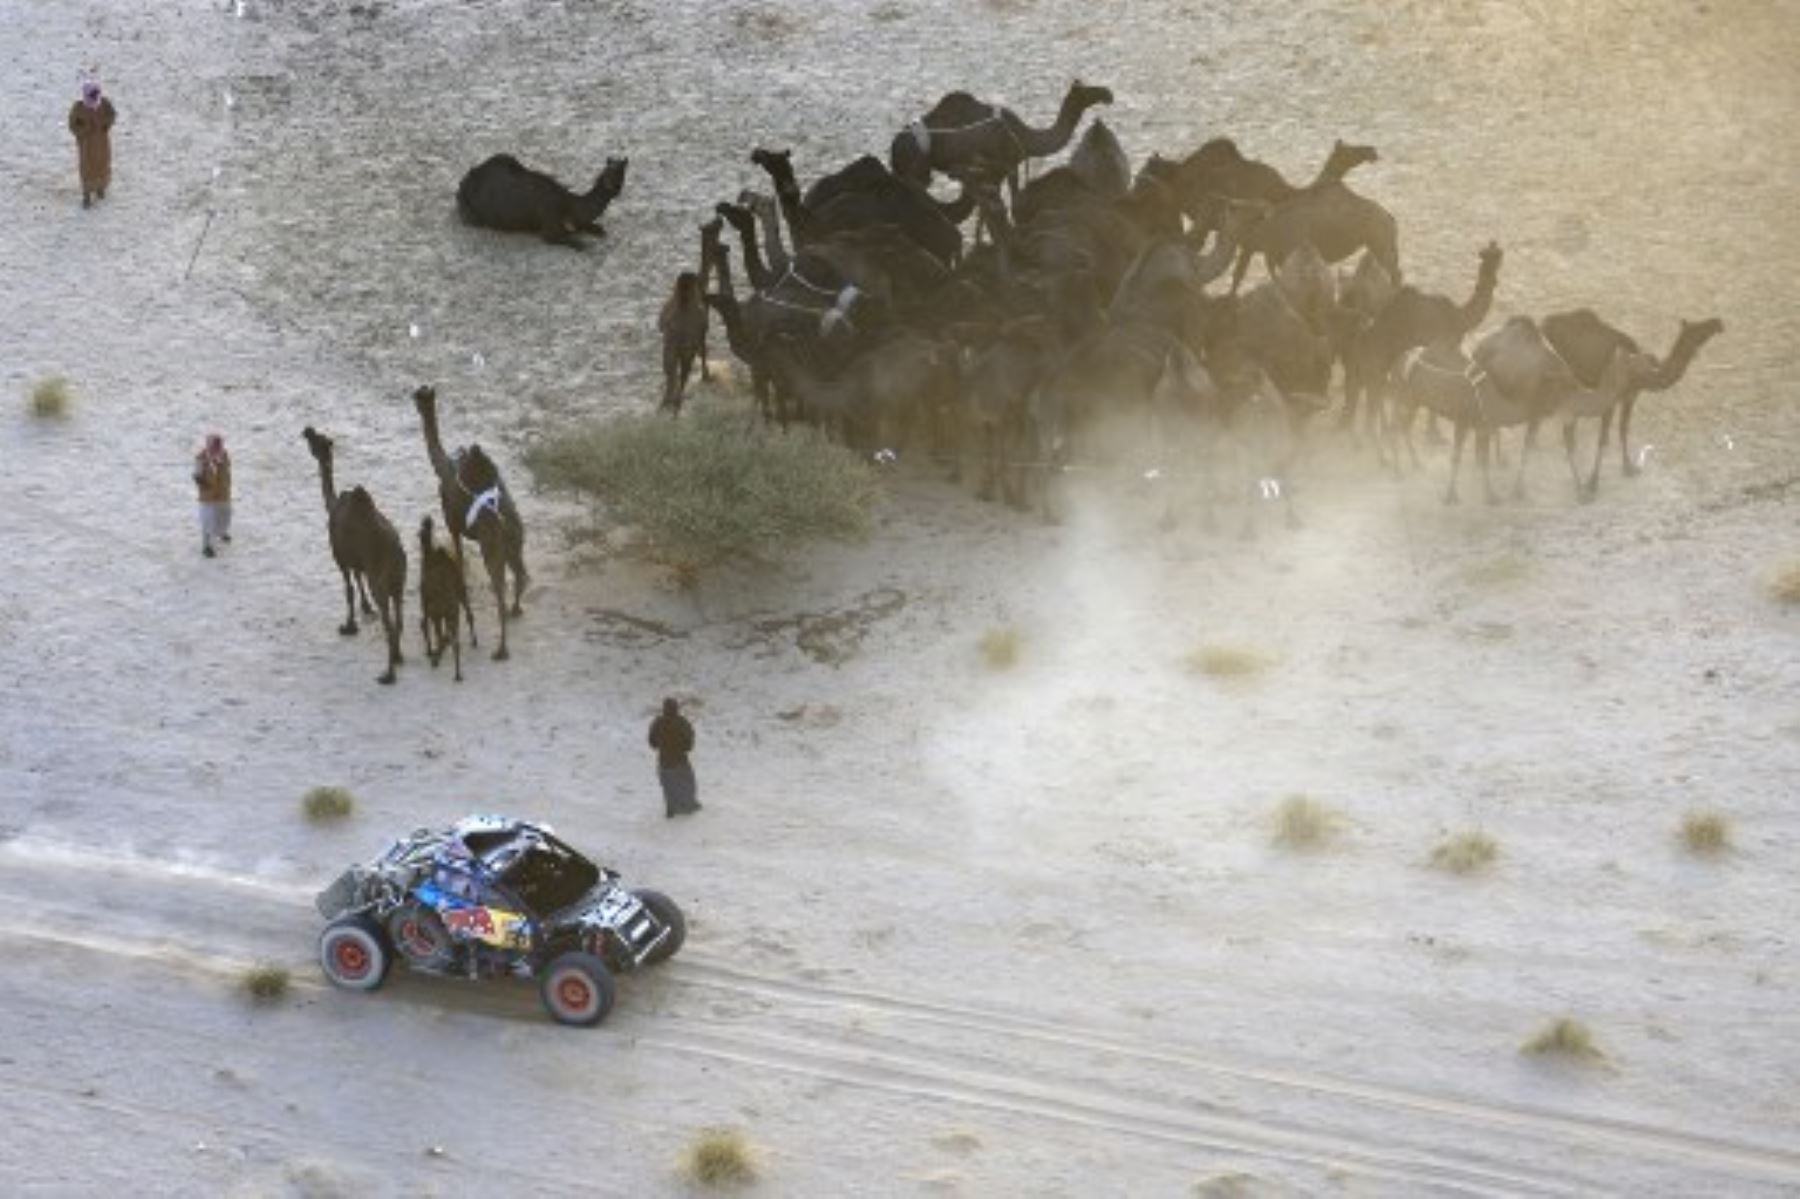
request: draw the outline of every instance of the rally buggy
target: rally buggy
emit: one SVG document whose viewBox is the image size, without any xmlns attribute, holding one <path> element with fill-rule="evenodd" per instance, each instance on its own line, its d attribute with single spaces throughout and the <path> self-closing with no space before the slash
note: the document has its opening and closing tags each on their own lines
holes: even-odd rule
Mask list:
<svg viewBox="0 0 1800 1199">
<path fill-rule="evenodd" d="M 418 971 L 469 978 L 521 977 L 538 979 L 541 997 L 552 1018 L 565 1024 L 589 1026 L 604 1020 L 614 1001 L 613 975 L 662 962 L 679 951 L 687 930 L 682 912 L 667 896 L 652 890 L 623 888 L 616 872 L 599 867 L 556 837 L 548 825 L 492 816 L 471 816 L 442 831 L 421 828 L 401 839 L 371 863 L 352 866 L 316 898 L 319 912 L 329 922 L 319 940 L 320 963 L 330 982 L 350 990 L 371 991 L 380 986 L 396 957 Z"/>
</svg>

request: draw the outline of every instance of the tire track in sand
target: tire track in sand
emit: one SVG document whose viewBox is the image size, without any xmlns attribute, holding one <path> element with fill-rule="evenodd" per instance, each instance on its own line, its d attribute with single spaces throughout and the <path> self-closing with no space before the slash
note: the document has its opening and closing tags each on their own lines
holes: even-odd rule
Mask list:
<svg viewBox="0 0 1800 1199">
<path fill-rule="evenodd" d="M 696 945 L 656 980 L 681 992 L 735 996 L 762 1006 L 749 1017 L 722 1021 L 673 1010 L 656 1017 L 679 1024 L 683 1036 L 640 1036 L 642 1044 L 860 1086 L 1090 1126 L 1167 1142 L 1388 1173 L 1480 1194 L 1483 1189 L 1569 1191 L 1569 1183 L 1518 1169 L 1518 1160 L 1554 1160 L 1554 1155 L 1508 1156 L 1505 1168 L 1477 1165 L 1430 1150 L 1377 1145 L 1348 1131 L 1320 1135 L 1254 1112 L 1221 1110 L 1200 1082 L 1262 1089 L 1262 1110 L 1290 1099 L 1390 1112 L 1595 1152 L 1620 1152 L 1784 1182 L 1800 1182 L 1800 1152 L 1644 1124 L 1379 1085 L 1322 1074 L 1253 1067 L 1025 1015 L 753 973 Z M 310 929 L 312 887 L 188 862 L 166 862 L 29 836 L 0 843 L 0 887 L 45 918 L 34 929 L 9 934 L 218 972 L 219 952 L 184 944 L 179 936 L 129 943 L 81 929 L 78 919 L 91 900 L 58 906 L 49 896 L 7 883 L 62 870 L 104 875 L 115 884 L 224 889 L 267 902 L 260 920 Z M 1146 1097 L 1141 1085 L 1119 1085 L 1096 1060 L 1153 1068 L 1156 1085 L 1182 1084 L 1174 1098 Z M 993 1058 L 976 1069 L 954 1044 L 931 1044 L 930 1030 L 983 1040 Z M 869 1030 L 869 1017 L 909 1026 L 913 1039 Z M 1043 1065 L 1047 1054 L 1079 1055 L 1080 1062 L 1062 1070 Z M 811 1013 L 814 1028 L 795 1028 L 795 1008 Z M 1082 1080 L 1074 1086 L 1044 1077 Z"/>
</svg>

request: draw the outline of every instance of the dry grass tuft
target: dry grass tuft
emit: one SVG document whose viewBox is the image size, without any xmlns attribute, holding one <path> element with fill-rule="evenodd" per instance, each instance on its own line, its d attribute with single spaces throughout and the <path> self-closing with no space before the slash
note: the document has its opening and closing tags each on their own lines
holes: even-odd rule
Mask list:
<svg viewBox="0 0 1800 1199">
<path fill-rule="evenodd" d="M 268 963 L 260 963 L 247 970 L 242 980 L 243 990 L 256 1002 L 269 1003 L 280 999 L 288 992 L 290 984 L 290 973 L 285 967 Z"/>
<path fill-rule="evenodd" d="M 1689 851 L 1695 854 L 1707 856 L 1721 854 L 1731 848 L 1731 823 L 1728 817 L 1716 811 L 1697 810 L 1688 812 L 1683 818 L 1680 833 L 1683 842 Z"/>
<path fill-rule="evenodd" d="M 1800 606 L 1800 561 L 1794 561 L 1786 564 L 1778 570 L 1770 580 L 1769 589 L 1771 596 L 1778 602 L 1787 606 Z"/>
<path fill-rule="evenodd" d="M 60 376 L 51 376 L 38 380 L 30 389 L 28 402 L 31 415 L 41 419 L 60 419 L 66 417 L 72 396 L 67 380 Z"/>
<path fill-rule="evenodd" d="M 1322 847 L 1335 838 L 1341 830 L 1342 820 L 1338 813 L 1329 807 L 1303 794 L 1289 795 L 1277 808 L 1274 817 L 1274 839 L 1277 844 L 1296 849 L 1309 849 Z"/>
<path fill-rule="evenodd" d="M 1472 873 L 1485 868 L 1495 860 L 1498 851 L 1497 842 L 1489 835 L 1479 830 L 1454 835 L 1435 848 L 1430 863 L 1435 867 L 1459 875 Z"/>
<path fill-rule="evenodd" d="M 1589 1061 L 1602 1059 L 1604 1055 L 1594 1042 L 1591 1032 L 1581 1022 L 1568 1017 L 1559 1017 L 1548 1024 L 1521 1046 L 1521 1052 L 1535 1056 L 1550 1056 Z"/>
<path fill-rule="evenodd" d="M 1460 580 L 1468 586 L 1479 588 L 1490 588 L 1508 585 L 1521 581 L 1531 574 L 1534 565 L 1530 559 L 1515 554 L 1510 554 L 1465 565 L 1458 573 Z"/>
<path fill-rule="evenodd" d="M 1018 630 L 1011 626 L 1000 626 L 985 631 L 979 642 L 979 649 L 984 663 L 990 670 L 999 671 L 1009 670 L 1018 663 L 1024 641 Z"/>
<path fill-rule="evenodd" d="M 352 814 L 355 804 L 354 796 L 348 789 L 336 786 L 322 786 L 312 788 L 303 796 L 302 807 L 307 819 L 316 824 L 332 823 L 346 819 Z"/>
<path fill-rule="evenodd" d="M 1197 648 L 1184 661 L 1190 672 L 1220 679 L 1243 679 L 1258 675 L 1272 664 L 1270 659 L 1255 650 L 1246 647 L 1220 644 L 1208 644 Z"/>
<path fill-rule="evenodd" d="M 749 1185 L 758 1179 L 757 1154 L 755 1148 L 740 1130 L 725 1128 L 709 1128 L 701 1131 L 683 1152 L 680 1166 L 682 1174 L 691 1182 L 704 1187 L 721 1188 Z"/>
</svg>

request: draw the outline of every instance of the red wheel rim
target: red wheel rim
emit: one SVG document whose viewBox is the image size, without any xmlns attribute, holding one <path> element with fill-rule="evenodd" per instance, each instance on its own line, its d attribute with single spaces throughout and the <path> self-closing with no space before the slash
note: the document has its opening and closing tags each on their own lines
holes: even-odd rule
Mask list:
<svg viewBox="0 0 1800 1199">
<path fill-rule="evenodd" d="M 352 979 L 359 979 L 368 973 L 371 962 L 371 956 L 366 947 L 352 936 L 341 936 L 334 941 L 331 952 L 334 966 L 341 976 Z"/>
<path fill-rule="evenodd" d="M 578 974 L 569 973 L 558 979 L 554 988 L 559 1004 L 567 1011 L 578 1014 L 586 1011 L 593 1003 L 593 991 L 587 980 Z"/>
</svg>

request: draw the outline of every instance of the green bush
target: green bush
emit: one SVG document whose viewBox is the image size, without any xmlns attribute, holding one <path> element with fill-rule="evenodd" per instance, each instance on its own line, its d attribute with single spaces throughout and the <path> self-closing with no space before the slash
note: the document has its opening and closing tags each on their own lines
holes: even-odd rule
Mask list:
<svg viewBox="0 0 1800 1199">
<path fill-rule="evenodd" d="M 1589 1029 L 1579 1021 L 1562 1016 L 1550 1022 L 1521 1046 L 1521 1052 L 1529 1055 L 1559 1057 L 1581 1060 L 1598 1060 L 1604 1056 L 1595 1043 Z"/>
<path fill-rule="evenodd" d="M 354 811 L 354 796 L 346 788 L 334 786 L 313 787 L 305 795 L 302 802 L 303 812 L 309 820 L 315 823 L 327 823 L 346 819 Z"/>
<path fill-rule="evenodd" d="M 1731 824 L 1728 817 L 1719 812 L 1707 810 L 1694 810 L 1684 815 L 1681 828 L 1681 838 L 1691 852 L 1701 856 L 1721 854 L 1731 847 Z"/>
<path fill-rule="evenodd" d="M 1022 637 L 1018 630 L 1011 626 L 998 626 L 985 632 L 979 642 L 979 649 L 983 660 L 989 669 L 997 671 L 1009 670 L 1018 662 L 1022 647 Z"/>
<path fill-rule="evenodd" d="M 741 1186 L 757 1181 L 758 1173 L 755 1148 L 741 1131 L 725 1128 L 703 1129 L 682 1153 L 681 1172 L 692 1182 L 704 1187 L 719 1188 Z"/>
<path fill-rule="evenodd" d="M 873 469 L 850 450 L 832 444 L 813 429 L 796 428 L 783 432 L 763 428 L 745 408 L 698 401 L 675 420 L 662 413 L 620 417 L 554 435 L 526 454 L 526 463 L 544 485 L 576 491 L 601 503 L 607 522 L 641 530 L 657 560 L 688 572 L 729 560 L 765 561 L 800 542 L 816 538 L 851 539 L 865 535 L 878 486 Z"/>
<path fill-rule="evenodd" d="M 1342 827 L 1342 819 L 1333 809 L 1303 794 L 1293 794 L 1284 799 L 1274 813 L 1274 838 L 1277 844 L 1296 849 L 1310 849 L 1322 847 L 1337 837 Z"/>
<path fill-rule="evenodd" d="M 71 399 L 71 393 L 67 380 L 60 376 L 52 376 L 41 379 L 33 385 L 29 394 L 29 407 L 32 414 L 38 418 L 57 419 L 65 416 Z"/>
<path fill-rule="evenodd" d="M 1484 832 L 1472 831 L 1455 835 L 1437 846 L 1432 855 L 1432 866 L 1457 874 L 1468 874 L 1482 869 L 1491 864 L 1497 856 L 1498 848 L 1495 839 Z"/>
<path fill-rule="evenodd" d="M 274 1002 L 286 994 L 290 985 L 290 973 L 286 968 L 276 964 L 260 963 L 248 969 L 243 977 L 242 984 L 245 991 L 253 1000 L 262 1003 Z"/>
</svg>

